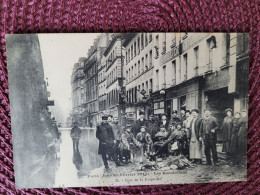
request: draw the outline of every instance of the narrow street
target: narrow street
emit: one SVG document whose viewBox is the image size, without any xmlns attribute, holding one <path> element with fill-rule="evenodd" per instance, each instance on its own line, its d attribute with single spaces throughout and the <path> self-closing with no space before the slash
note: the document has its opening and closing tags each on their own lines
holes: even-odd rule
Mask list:
<svg viewBox="0 0 260 195">
<path fill-rule="evenodd" d="M 79 145 L 79 153 L 73 151 L 72 140 L 70 136 L 70 129 L 60 129 L 61 135 L 60 153 L 58 153 L 58 157 L 60 157 L 60 163 L 59 167 L 56 171 L 55 187 L 61 187 L 89 186 L 120 185 L 141 185 L 148 182 L 151 184 L 176 183 L 189 183 L 208 182 L 232 181 L 239 181 L 246 177 L 246 167 L 236 166 L 220 157 L 220 164 L 217 166 L 193 165 L 181 170 L 174 170 L 169 167 L 165 167 L 154 170 L 147 169 L 143 171 L 140 170 L 141 164 L 137 161 L 121 167 L 116 167 L 114 162 L 109 162 L 110 169 L 106 171 L 104 169 L 102 160 L 100 155 L 97 154 L 98 145 L 98 141 L 95 137 L 95 129 L 82 129 L 82 136 Z M 204 163 L 205 159 L 203 159 Z"/>
</svg>

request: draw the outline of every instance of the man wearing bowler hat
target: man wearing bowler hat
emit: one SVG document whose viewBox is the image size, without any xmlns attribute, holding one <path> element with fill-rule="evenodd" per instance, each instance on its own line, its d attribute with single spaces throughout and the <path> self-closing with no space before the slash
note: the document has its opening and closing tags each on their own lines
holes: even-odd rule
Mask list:
<svg viewBox="0 0 260 195">
<path fill-rule="evenodd" d="M 107 169 L 109 168 L 107 160 L 107 154 L 109 154 L 112 158 L 113 160 L 116 164 L 116 166 L 123 166 L 123 164 L 119 162 L 118 157 L 115 150 L 116 141 L 115 139 L 111 125 L 109 125 L 107 116 L 102 116 L 102 122 L 99 126 L 98 124 L 96 134 L 97 139 L 99 139 L 99 143 L 98 154 L 101 154 L 104 164 L 105 168 Z"/>
</svg>

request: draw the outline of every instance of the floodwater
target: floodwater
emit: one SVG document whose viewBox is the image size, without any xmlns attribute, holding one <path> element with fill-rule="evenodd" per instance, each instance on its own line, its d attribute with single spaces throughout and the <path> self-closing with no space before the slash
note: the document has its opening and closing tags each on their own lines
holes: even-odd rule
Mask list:
<svg viewBox="0 0 260 195">
<path fill-rule="evenodd" d="M 76 186 L 80 185 L 80 180 L 86 176 L 92 170 L 103 166 L 103 162 L 101 157 L 98 153 L 98 141 L 95 135 L 97 131 L 93 128 L 82 129 L 81 138 L 79 144 L 79 149 L 73 149 L 73 145 L 72 140 L 70 136 L 70 129 L 60 129 L 61 137 L 60 152 L 57 154 L 60 159 L 60 165 L 56 172 L 55 177 L 55 187 L 59 187 Z"/>
</svg>

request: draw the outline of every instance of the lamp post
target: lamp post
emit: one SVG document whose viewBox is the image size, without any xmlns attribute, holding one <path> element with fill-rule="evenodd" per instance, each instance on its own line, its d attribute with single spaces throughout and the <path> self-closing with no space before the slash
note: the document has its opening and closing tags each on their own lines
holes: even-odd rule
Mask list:
<svg viewBox="0 0 260 195">
<path fill-rule="evenodd" d="M 161 91 L 160 89 L 160 95 L 162 95 L 164 99 L 164 112 L 166 115 L 166 92 L 163 88 Z"/>
</svg>

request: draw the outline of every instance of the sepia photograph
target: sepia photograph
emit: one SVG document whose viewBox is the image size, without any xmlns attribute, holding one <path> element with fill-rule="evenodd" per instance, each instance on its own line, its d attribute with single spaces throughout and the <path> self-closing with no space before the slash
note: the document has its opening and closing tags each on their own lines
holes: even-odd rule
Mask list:
<svg viewBox="0 0 260 195">
<path fill-rule="evenodd" d="M 15 182 L 16 188 L 45 188 L 107 186 L 122 186 L 199 183 L 245 181 L 247 177 L 247 162 L 248 96 L 249 57 L 249 33 L 185 33 L 163 32 L 143 33 L 98 33 L 52 34 L 6 34 L 8 77 L 14 159 Z"/>
</svg>

